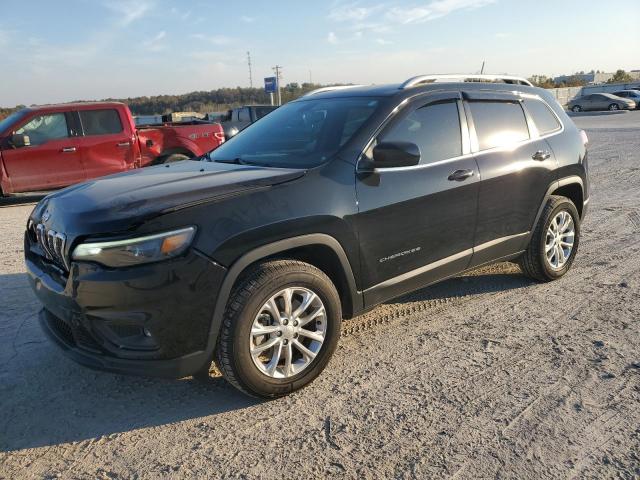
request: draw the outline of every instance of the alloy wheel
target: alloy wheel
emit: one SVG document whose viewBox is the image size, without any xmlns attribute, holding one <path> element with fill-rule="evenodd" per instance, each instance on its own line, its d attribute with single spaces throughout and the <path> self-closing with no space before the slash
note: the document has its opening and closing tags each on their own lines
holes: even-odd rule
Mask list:
<svg viewBox="0 0 640 480">
<path fill-rule="evenodd" d="M 249 346 L 252 359 L 256 367 L 264 374 L 273 378 L 289 378 L 302 372 L 311 364 L 322 348 L 327 332 L 327 323 L 325 306 L 319 296 L 307 288 L 295 286 L 286 288 L 271 296 L 261 308 L 254 320 L 250 334 Z"/>
<path fill-rule="evenodd" d="M 575 235 L 575 225 L 572 217 L 566 210 L 561 210 L 553 219 L 549 225 L 546 233 L 545 248 L 545 257 L 550 267 L 555 270 L 561 270 L 569 259 L 573 250 Z"/>
</svg>

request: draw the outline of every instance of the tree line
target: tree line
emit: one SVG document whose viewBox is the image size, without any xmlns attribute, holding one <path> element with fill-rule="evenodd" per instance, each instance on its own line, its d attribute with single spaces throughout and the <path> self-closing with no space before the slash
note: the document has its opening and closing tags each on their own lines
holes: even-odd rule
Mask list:
<svg viewBox="0 0 640 480">
<path fill-rule="evenodd" d="M 270 104 L 269 94 L 265 93 L 263 88 L 251 88 L 237 87 L 235 88 L 224 88 L 208 91 L 197 91 L 179 95 L 165 95 L 119 98 L 106 98 L 101 101 L 118 101 L 127 104 L 134 115 L 157 115 L 182 111 L 204 113 L 224 111 L 237 106 L 249 104 Z M 308 83 L 290 83 L 281 88 L 282 104 L 291 101 L 310 91 L 323 86 L 318 84 Z M 0 120 L 17 110 L 24 108 L 24 105 L 19 105 L 13 108 L 0 108 Z"/>
</svg>

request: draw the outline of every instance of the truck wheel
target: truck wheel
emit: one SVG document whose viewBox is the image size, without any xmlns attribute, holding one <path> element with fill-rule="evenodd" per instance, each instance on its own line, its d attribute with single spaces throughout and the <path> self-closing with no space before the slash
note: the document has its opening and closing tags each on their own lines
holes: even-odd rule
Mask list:
<svg viewBox="0 0 640 480">
<path fill-rule="evenodd" d="M 172 154 L 165 157 L 159 163 L 163 164 L 176 162 L 186 160 L 188 160 L 190 157 L 184 154 Z"/>
<path fill-rule="evenodd" d="M 227 306 L 217 345 L 216 362 L 219 369 L 229 382 L 247 394 L 258 397 L 273 398 L 288 394 L 307 385 L 319 375 L 328 363 L 336 347 L 340 335 L 341 317 L 341 304 L 336 288 L 328 277 L 316 267 L 299 261 L 276 260 L 259 264 L 250 270 L 233 290 Z"/>
<path fill-rule="evenodd" d="M 580 221 L 576 207 L 568 198 L 560 196 L 551 196 L 546 205 L 531 238 L 528 248 L 519 260 L 519 264 L 524 274 L 536 280 L 545 282 L 560 278 L 569 270 L 575 258 L 578 249 L 580 237 Z"/>
</svg>

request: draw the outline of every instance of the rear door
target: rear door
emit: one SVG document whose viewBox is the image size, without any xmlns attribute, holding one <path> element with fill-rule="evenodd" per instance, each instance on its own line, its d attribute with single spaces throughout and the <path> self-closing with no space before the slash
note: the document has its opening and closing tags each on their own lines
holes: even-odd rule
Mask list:
<svg viewBox="0 0 640 480">
<path fill-rule="evenodd" d="M 83 135 L 79 139 L 83 165 L 89 179 L 124 171 L 134 166 L 134 144 L 135 139 L 130 131 L 128 122 L 123 122 L 117 109 L 113 108 L 95 108 L 97 109 L 81 110 L 77 112 Z"/>
<path fill-rule="evenodd" d="M 52 112 L 32 115 L 26 118 L 23 122 L 13 133 L 29 136 L 30 145 L 18 148 L 9 148 L 2 151 L 4 163 L 13 192 L 21 192 L 52 189 L 66 186 L 82 181 L 86 178 L 79 154 L 79 142 L 73 127 L 73 120 L 70 112 Z"/>
<path fill-rule="evenodd" d="M 473 258 L 470 266 L 476 266 L 518 252 L 524 247 L 536 215 L 548 188 L 553 181 L 557 165 L 551 147 L 538 131 L 523 107 L 523 99 L 514 95 L 476 92 L 467 92 L 465 96 L 465 107 L 469 116 L 472 149 L 478 164 L 481 178 L 478 201 L 478 216 Z M 537 99 L 530 109 L 548 108 Z M 556 126 L 561 127 L 556 117 L 550 111 Z M 545 126 L 545 131 L 552 127 Z"/>
<path fill-rule="evenodd" d="M 456 92 L 425 96 L 412 102 L 378 136 L 374 142 L 391 141 L 405 141 L 417 144 L 422 155 L 418 166 L 378 169 L 373 173 L 358 174 L 356 185 L 359 210 L 357 225 L 361 250 L 363 280 L 366 304 L 375 304 L 449 275 L 465 269 L 471 257 L 477 210 L 478 174 L 476 163 L 469 150 L 469 137 L 460 94 Z M 371 157 L 372 146 L 364 155 Z"/>
</svg>

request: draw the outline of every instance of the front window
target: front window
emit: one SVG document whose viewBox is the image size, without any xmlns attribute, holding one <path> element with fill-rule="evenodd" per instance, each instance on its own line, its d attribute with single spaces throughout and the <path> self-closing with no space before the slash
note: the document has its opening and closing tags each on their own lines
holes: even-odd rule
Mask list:
<svg viewBox="0 0 640 480">
<path fill-rule="evenodd" d="M 288 168 L 310 168 L 324 163 L 340 149 L 359 129 L 378 107 L 379 101 L 374 98 L 344 98 L 322 99 L 294 102 L 282 106 L 252 125 L 230 140 L 209 154 L 210 160 L 221 162 L 241 163 Z"/>
<path fill-rule="evenodd" d="M 64 138 L 69 136 L 68 131 L 65 114 L 63 113 L 52 113 L 50 114 L 38 115 L 32 118 L 27 124 L 16 130 L 16 134 L 28 136 L 32 146 L 39 145 L 51 140 Z"/>
</svg>

